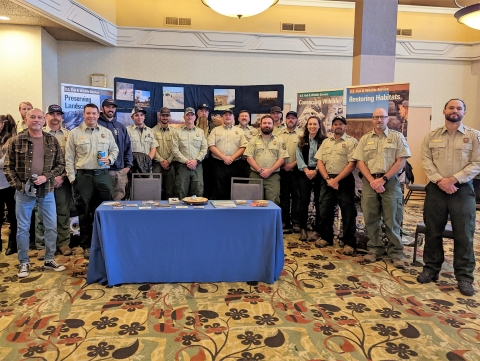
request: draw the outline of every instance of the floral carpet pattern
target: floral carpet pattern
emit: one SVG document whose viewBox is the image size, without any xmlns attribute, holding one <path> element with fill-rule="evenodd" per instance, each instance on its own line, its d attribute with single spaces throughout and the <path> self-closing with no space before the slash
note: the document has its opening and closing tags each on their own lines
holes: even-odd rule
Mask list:
<svg viewBox="0 0 480 361">
<path fill-rule="evenodd" d="M 480 360 L 480 296 L 466 297 L 459 294 L 452 270 L 452 242 L 445 240 L 446 260 L 438 282 L 424 285 L 418 284 L 415 279 L 422 267 L 411 267 L 413 247 L 405 247 L 407 269 L 395 269 L 388 258 L 372 264 L 363 264 L 360 257 L 345 257 L 339 247 L 317 249 L 311 244 L 298 242 L 298 235 L 285 235 L 285 265 L 280 279 L 272 285 L 257 282 L 201 284 L 131 284 L 112 287 L 85 283 L 88 264 L 79 249 L 72 257 L 57 256 L 57 260 L 66 265 L 67 270 L 59 273 L 43 270 L 43 264 L 32 255 L 30 277 L 17 279 L 17 256 L 0 255 L 0 360 L 126 360 L 211 361 L 235 360 L 239 361 L 278 360 Z M 417 222 L 421 221 L 421 202 L 410 201 L 405 210 L 404 228 L 413 234 Z M 475 289 L 480 292 L 480 234 L 477 230 L 475 249 L 477 263 Z M 419 247 L 419 261 L 423 251 Z"/>
</svg>

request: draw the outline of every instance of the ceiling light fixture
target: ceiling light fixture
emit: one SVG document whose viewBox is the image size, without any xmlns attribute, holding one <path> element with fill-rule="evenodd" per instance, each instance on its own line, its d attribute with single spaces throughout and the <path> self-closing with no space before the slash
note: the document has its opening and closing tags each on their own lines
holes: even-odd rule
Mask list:
<svg viewBox="0 0 480 361">
<path fill-rule="evenodd" d="M 480 30 L 480 3 L 467 6 L 463 7 L 458 4 L 456 0 L 454 0 L 455 5 L 460 8 L 454 15 L 458 22 L 475 29 Z"/>
<path fill-rule="evenodd" d="M 6 16 L 0 16 L 0 20 L 5 20 L 6 21 L 10 20 L 10 18 Z"/>
<path fill-rule="evenodd" d="M 242 18 L 256 15 L 266 10 L 276 4 L 280 0 L 201 0 L 203 4 L 215 11 L 225 16 Z"/>
</svg>

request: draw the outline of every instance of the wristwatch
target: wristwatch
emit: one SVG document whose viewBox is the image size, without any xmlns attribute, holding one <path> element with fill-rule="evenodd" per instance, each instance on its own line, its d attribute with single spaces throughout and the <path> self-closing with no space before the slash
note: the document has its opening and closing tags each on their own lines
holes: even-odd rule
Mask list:
<svg viewBox="0 0 480 361">
<path fill-rule="evenodd" d="M 382 178 L 386 183 L 388 180 L 389 179 L 385 176 L 383 176 Z"/>
<path fill-rule="evenodd" d="M 327 180 L 331 179 L 331 177 L 327 175 L 328 176 L 324 179 Z"/>
</svg>

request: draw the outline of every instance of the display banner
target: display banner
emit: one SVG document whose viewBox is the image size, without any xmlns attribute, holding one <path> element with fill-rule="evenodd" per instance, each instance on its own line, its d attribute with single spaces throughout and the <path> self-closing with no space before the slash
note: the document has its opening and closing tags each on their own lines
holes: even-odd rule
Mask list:
<svg viewBox="0 0 480 361">
<path fill-rule="evenodd" d="M 315 116 L 320 117 L 322 133 L 328 136 L 332 134 L 331 127 L 333 118 L 337 115 L 344 115 L 344 89 L 339 89 L 335 90 L 315 91 L 297 93 L 297 103 L 298 125 L 302 130 L 310 116 Z"/>
<path fill-rule="evenodd" d="M 407 138 L 408 118 L 409 89 L 410 83 L 391 83 L 385 84 L 365 85 L 353 87 L 348 87 L 346 93 L 346 117 L 348 122 L 347 134 L 359 139 L 366 133 L 373 129 L 372 114 L 377 108 L 383 108 L 388 111 L 389 118 L 387 126 L 391 129 L 401 132 Z"/>
<path fill-rule="evenodd" d="M 96 104 L 100 109 L 102 101 L 109 98 L 113 98 L 113 89 L 95 87 L 78 85 L 66 84 L 61 83 L 61 105 L 64 115 L 63 126 L 67 129 L 72 129 L 83 123 L 83 106 L 90 103 Z"/>
</svg>

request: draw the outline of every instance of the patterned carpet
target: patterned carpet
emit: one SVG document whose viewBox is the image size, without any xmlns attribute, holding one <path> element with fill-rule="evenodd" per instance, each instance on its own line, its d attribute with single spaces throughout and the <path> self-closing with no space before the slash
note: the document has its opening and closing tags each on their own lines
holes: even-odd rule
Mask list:
<svg viewBox="0 0 480 361">
<path fill-rule="evenodd" d="M 16 275 L 17 257 L 0 255 L 0 360 L 155 360 L 238 360 L 245 361 L 272 360 L 480 360 L 480 296 L 464 297 L 458 291 L 452 271 L 452 243 L 446 240 L 447 260 L 438 283 L 419 285 L 414 279 L 422 268 L 409 266 L 404 270 L 394 269 L 388 258 L 370 265 L 361 264 L 359 257 L 344 257 L 339 248 L 319 249 L 297 241 L 298 235 L 285 236 L 285 266 L 280 280 L 272 285 L 260 283 L 176 284 L 136 284 L 108 288 L 97 284 L 85 285 L 87 263 L 78 249 L 74 257 L 58 256 L 58 260 L 68 266 L 64 273 L 43 272 L 42 263 L 33 257 L 30 277 L 19 280 Z M 421 204 L 411 200 L 405 210 L 405 229 L 413 233 L 416 223 L 421 220 Z M 480 263 L 477 263 L 475 289 L 480 292 Z M 480 259 L 480 233 L 476 233 L 476 258 Z M 406 247 L 405 252 L 410 265 L 413 247 Z"/>
</svg>

